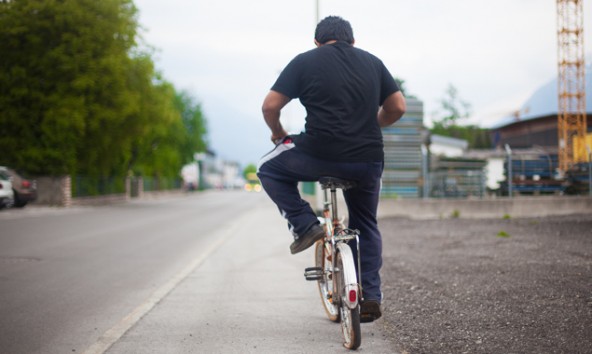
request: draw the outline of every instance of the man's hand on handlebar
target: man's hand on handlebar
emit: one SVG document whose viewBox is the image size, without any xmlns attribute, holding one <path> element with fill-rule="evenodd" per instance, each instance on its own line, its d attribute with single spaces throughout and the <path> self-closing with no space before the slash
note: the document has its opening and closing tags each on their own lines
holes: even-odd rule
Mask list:
<svg viewBox="0 0 592 354">
<path fill-rule="evenodd" d="M 283 129 L 282 130 L 279 134 L 272 134 L 271 136 L 271 140 L 274 145 L 276 145 L 280 143 L 284 137 L 285 137 L 289 134 Z"/>
</svg>

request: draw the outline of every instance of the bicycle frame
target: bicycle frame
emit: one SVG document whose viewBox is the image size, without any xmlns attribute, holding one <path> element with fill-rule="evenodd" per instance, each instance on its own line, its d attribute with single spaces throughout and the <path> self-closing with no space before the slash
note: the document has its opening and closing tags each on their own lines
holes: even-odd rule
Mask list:
<svg viewBox="0 0 592 354">
<path fill-rule="evenodd" d="M 326 236 L 324 242 L 325 248 L 325 252 L 329 253 L 332 264 L 332 269 L 336 270 L 336 254 L 338 250 L 342 255 L 342 261 L 345 262 L 343 269 L 344 273 L 344 284 L 346 296 L 343 300 L 348 308 L 353 309 L 356 307 L 362 298 L 360 251 L 358 232 L 350 232 L 344 227 L 339 219 L 336 191 L 336 188 L 330 188 L 330 202 L 327 189 L 324 190 L 324 200 L 323 217 L 326 228 Z M 353 257 L 351 249 L 347 244 L 347 242 L 354 239 L 356 241 L 358 274 L 346 271 L 352 269 L 356 269 L 353 263 Z M 337 289 L 337 277 L 332 277 L 333 289 Z M 337 299 L 338 302 L 343 299 Z"/>
<path fill-rule="evenodd" d="M 315 244 L 315 266 L 306 268 L 304 275 L 307 280 L 317 281 L 322 303 L 329 320 L 341 323 L 341 327 L 345 341 L 344 346 L 349 349 L 357 349 L 361 344 L 360 311 L 359 305 L 363 298 L 363 293 L 361 283 L 361 272 L 356 270 L 353 254 L 348 242 L 355 239 L 358 257 L 357 268 L 361 270 L 360 257 L 359 231 L 344 227 L 339 219 L 336 190 L 340 189 L 344 190 L 355 187 L 355 182 L 333 177 L 321 177 L 319 181 L 324 191 L 324 202 L 322 216 L 317 217 L 325 231 L 325 236 Z M 331 194 L 329 198 L 327 189 Z"/>
</svg>

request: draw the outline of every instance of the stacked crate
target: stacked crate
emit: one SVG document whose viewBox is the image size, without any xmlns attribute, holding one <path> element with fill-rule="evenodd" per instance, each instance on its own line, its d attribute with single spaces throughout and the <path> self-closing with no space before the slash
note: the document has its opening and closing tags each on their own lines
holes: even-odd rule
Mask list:
<svg viewBox="0 0 592 354">
<path fill-rule="evenodd" d="M 423 102 L 414 98 L 406 98 L 407 110 L 403 117 L 393 125 L 389 127 L 383 128 L 383 135 L 385 159 L 385 167 L 382 180 L 382 186 L 381 195 L 384 197 L 392 197 L 415 198 L 419 197 L 421 189 L 420 184 L 422 161 L 421 147 L 422 143 L 422 139 L 421 132 L 423 128 Z"/>
</svg>

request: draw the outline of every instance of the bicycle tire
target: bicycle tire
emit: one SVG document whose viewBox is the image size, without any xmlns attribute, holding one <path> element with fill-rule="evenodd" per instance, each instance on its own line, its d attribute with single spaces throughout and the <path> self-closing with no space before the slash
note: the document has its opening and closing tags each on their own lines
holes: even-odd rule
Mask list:
<svg viewBox="0 0 592 354">
<path fill-rule="evenodd" d="M 317 281 L 318 285 L 319 293 L 323 307 L 329 319 L 334 322 L 340 322 L 340 313 L 339 308 L 333 300 L 334 293 L 333 284 L 331 277 L 333 273 L 332 270 L 332 264 L 327 258 L 324 245 L 324 240 L 320 240 L 316 242 L 315 249 L 315 266 L 323 269 L 323 276 Z"/>
<path fill-rule="evenodd" d="M 335 274 L 337 281 L 337 288 L 340 296 L 339 309 L 341 322 L 341 326 L 345 342 L 344 341 L 344 346 L 349 349 L 354 350 L 358 348 L 361 344 L 361 334 L 359 304 L 352 309 L 346 305 L 346 297 L 347 297 L 345 284 L 346 284 L 345 276 L 346 272 L 353 272 L 355 276 L 355 268 L 349 270 L 344 267 L 353 267 L 353 256 L 348 245 L 343 245 L 346 247 L 339 247 L 336 256 L 336 270 Z M 344 257 L 349 257 L 348 261 L 344 262 Z"/>
</svg>

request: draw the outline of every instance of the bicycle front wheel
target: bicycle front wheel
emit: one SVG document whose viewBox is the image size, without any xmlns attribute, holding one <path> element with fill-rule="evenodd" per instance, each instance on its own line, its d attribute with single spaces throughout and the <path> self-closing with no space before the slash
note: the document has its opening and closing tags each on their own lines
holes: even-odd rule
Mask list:
<svg viewBox="0 0 592 354">
<path fill-rule="evenodd" d="M 357 349 L 361 344 L 361 336 L 359 304 L 352 309 L 347 304 L 349 295 L 348 284 L 352 284 L 352 279 L 356 279 L 352 253 L 350 247 L 344 244 L 343 247 L 339 247 L 336 258 L 335 268 L 335 276 L 337 280 L 337 292 L 340 296 L 339 309 L 341 320 L 341 325 L 344 338 L 344 346 L 349 349 Z M 357 298 L 358 291 L 355 296 Z M 355 299 L 356 303 L 359 300 Z"/>
<path fill-rule="evenodd" d="M 336 300 L 338 295 L 335 293 L 333 287 L 333 270 L 329 252 L 325 248 L 324 239 L 323 239 L 316 242 L 315 249 L 315 266 L 322 269 L 323 274 L 318 281 L 319 292 L 324 309 L 329 319 L 334 322 L 339 322 L 340 316 L 339 308 L 334 300 L 334 295 Z"/>
</svg>

